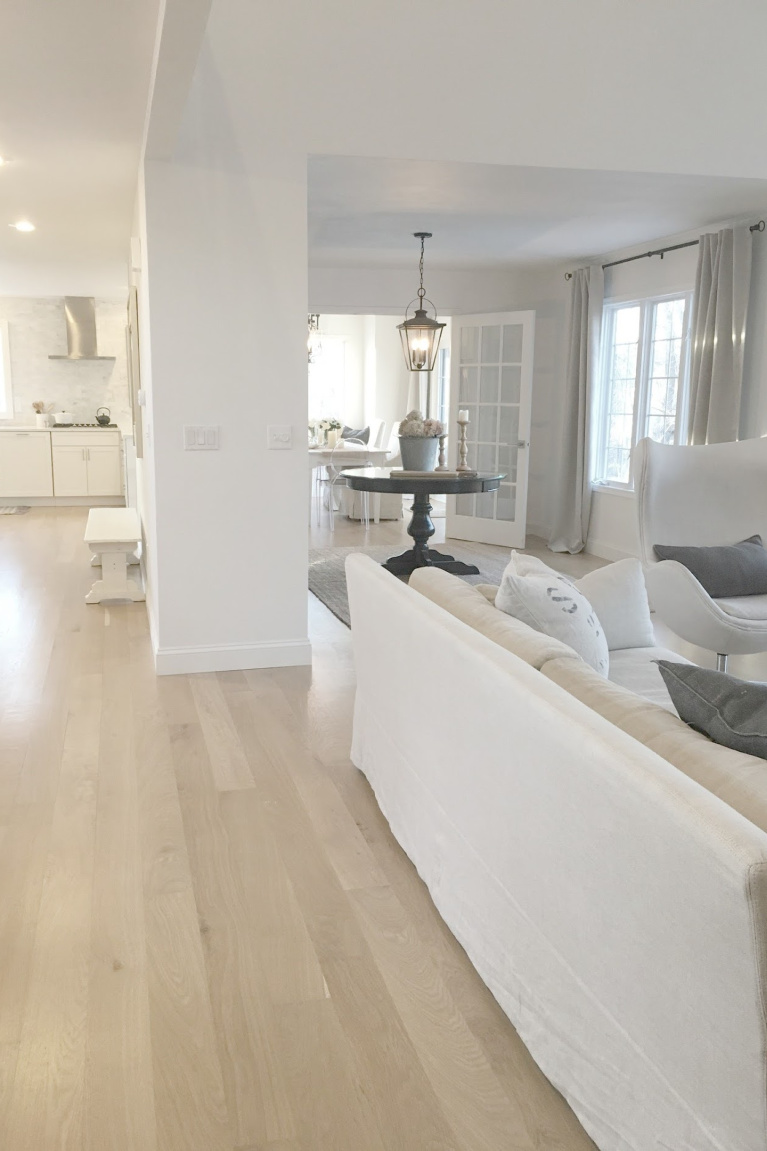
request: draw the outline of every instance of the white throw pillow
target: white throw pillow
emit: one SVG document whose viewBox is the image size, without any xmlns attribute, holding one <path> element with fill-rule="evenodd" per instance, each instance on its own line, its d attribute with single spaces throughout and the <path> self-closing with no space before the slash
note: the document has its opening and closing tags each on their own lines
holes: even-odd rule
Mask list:
<svg viewBox="0 0 767 1151">
<path fill-rule="evenodd" d="M 609 668 L 609 656 L 608 645 L 600 622 L 589 601 L 566 577 L 550 568 L 538 559 L 512 551 L 511 559 L 503 575 L 495 602 L 497 608 L 520 620 L 536 630 L 566 643 L 600 674 L 607 676 Z"/>
<path fill-rule="evenodd" d="M 638 559 L 627 558 L 593 571 L 575 582 L 575 587 L 584 594 L 594 609 L 603 627 L 609 650 L 613 650 L 655 646 L 656 642 L 651 618 L 642 565 Z"/>
</svg>

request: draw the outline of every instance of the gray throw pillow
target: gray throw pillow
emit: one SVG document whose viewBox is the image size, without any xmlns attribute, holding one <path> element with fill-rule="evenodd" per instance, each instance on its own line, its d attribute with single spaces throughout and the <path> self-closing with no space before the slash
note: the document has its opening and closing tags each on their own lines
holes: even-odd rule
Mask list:
<svg viewBox="0 0 767 1151">
<path fill-rule="evenodd" d="M 368 445 L 370 434 L 370 426 L 359 429 L 352 429 L 347 426 L 343 426 L 341 436 L 342 440 L 356 440 Z"/>
<path fill-rule="evenodd" d="M 744 681 L 730 675 L 690 665 L 660 660 L 657 663 L 674 705 L 681 719 L 691 727 L 707 736 L 716 743 L 767 760 L 767 684 Z"/>
<path fill-rule="evenodd" d="M 675 560 L 687 567 L 712 598 L 720 598 L 767 594 L 767 554 L 760 535 L 755 535 L 734 545 L 705 547 L 654 545 L 654 551 L 659 560 Z"/>
</svg>

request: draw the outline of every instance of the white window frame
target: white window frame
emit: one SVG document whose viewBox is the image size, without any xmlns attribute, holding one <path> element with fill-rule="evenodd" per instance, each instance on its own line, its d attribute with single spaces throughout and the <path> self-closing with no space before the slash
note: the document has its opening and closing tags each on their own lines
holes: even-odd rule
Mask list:
<svg viewBox="0 0 767 1151">
<path fill-rule="evenodd" d="M 9 333 L 9 326 L 7 321 L 0 321 L 0 405 L 0 421 L 9 421 L 14 419 L 13 389 L 12 382 Z"/>
<path fill-rule="evenodd" d="M 635 299 L 621 298 L 606 301 L 603 309 L 598 390 L 594 410 L 593 426 L 596 446 L 593 456 L 593 470 L 598 473 L 592 477 L 592 488 L 628 493 L 634 492 L 633 450 L 638 440 L 638 428 L 646 426 L 649 394 L 650 351 L 652 339 L 652 326 L 650 319 L 656 305 L 665 301 L 685 299 L 685 319 L 680 360 L 680 376 L 675 428 L 674 444 L 686 443 L 689 398 L 690 338 L 693 291 L 685 289 Z M 622 308 L 640 306 L 640 327 L 637 358 L 637 372 L 632 431 L 632 455 L 628 480 L 625 482 L 600 478 L 598 472 L 603 470 L 606 448 L 607 422 L 609 393 L 608 378 L 613 340 L 614 314 Z"/>
</svg>

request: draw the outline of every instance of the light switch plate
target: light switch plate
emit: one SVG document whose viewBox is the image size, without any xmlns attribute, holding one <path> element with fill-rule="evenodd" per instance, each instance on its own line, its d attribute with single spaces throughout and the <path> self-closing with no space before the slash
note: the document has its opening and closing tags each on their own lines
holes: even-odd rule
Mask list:
<svg viewBox="0 0 767 1151">
<path fill-rule="evenodd" d="M 186 425 L 183 429 L 185 450 L 219 450 L 219 426 L 200 426 Z"/>
<path fill-rule="evenodd" d="M 289 425 L 269 425 L 267 428 L 267 445 L 269 449 L 276 450 L 292 449 L 292 427 Z"/>
</svg>

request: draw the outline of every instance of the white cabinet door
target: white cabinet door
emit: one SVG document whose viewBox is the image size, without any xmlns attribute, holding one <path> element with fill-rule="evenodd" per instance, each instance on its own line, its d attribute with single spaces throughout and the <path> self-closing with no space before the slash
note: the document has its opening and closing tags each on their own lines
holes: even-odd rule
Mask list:
<svg viewBox="0 0 767 1151">
<path fill-rule="evenodd" d="M 52 496 L 53 492 L 51 468 L 51 449 L 49 432 L 25 432 L 2 431 L 0 435 L 0 495 L 16 498 Z"/>
<path fill-rule="evenodd" d="M 451 385 L 451 432 L 455 431 L 458 409 L 468 409 L 467 441 L 469 466 L 481 472 L 501 472 L 505 476 L 496 492 L 448 498 L 446 533 L 448 537 L 520 548 L 525 546 L 527 486 L 533 363 L 534 311 L 452 317 Z M 452 436 L 451 458 L 456 458 L 456 436 Z"/>
<path fill-rule="evenodd" d="M 88 496 L 87 449 L 81 446 L 60 445 L 52 447 L 53 465 L 54 492 L 57 497 L 72 496 Z"/>
<path fill-rule="evenodd" d="M 86 447 L 86 454 L 88 485 L 88 495 L 95 496 L 119 496 L 123 494 L 123 483 L 121 453 L 119 445 L 114 446 L 105 445 Z"/>
</svg>

